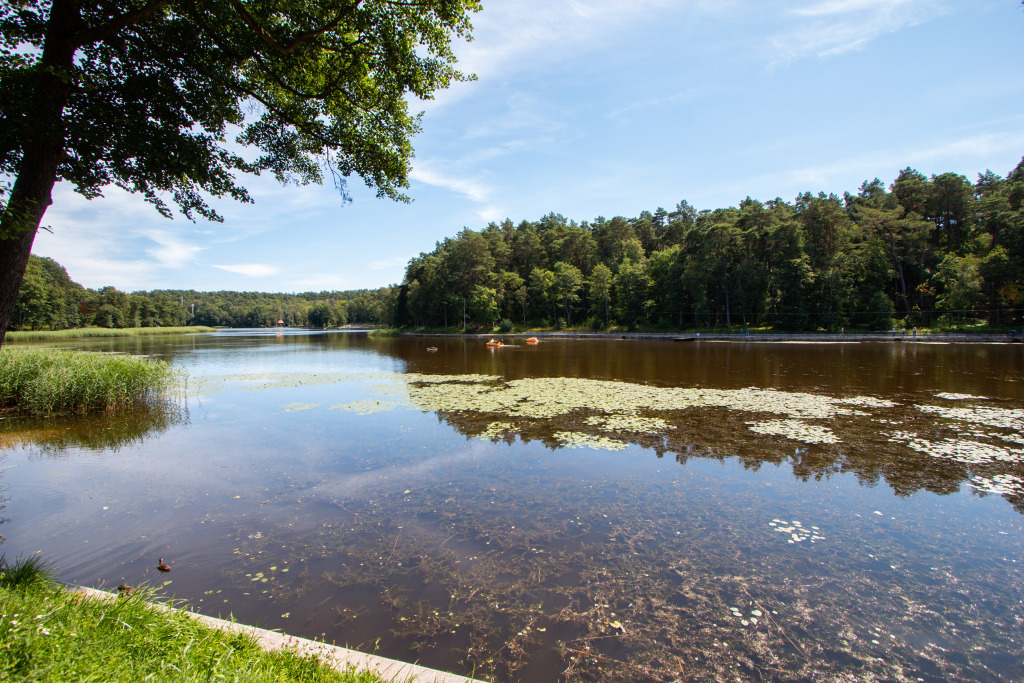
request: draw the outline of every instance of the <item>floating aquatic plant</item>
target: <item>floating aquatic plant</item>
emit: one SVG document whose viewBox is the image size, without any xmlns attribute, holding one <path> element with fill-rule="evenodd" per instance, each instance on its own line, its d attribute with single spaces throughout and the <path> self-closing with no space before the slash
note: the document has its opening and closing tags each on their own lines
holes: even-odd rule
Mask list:
<svg viewBox="0 0 1024 683">
<path fill-rule="evenodd" d="M 1019 496 L 1024 495 L 1024 478 L 1008 474 L 999 474 L 991 477 L 975 476 L 971 478 L 969 482 L 972 487 L 980 491 L 1004 495 L 1015 495 Z"/>
<path fill-rule="evenodd" d="M 321 404 L 317 403 L 293 402 L 282 406 L 285 412 L 298 412 L 312 409 L 317 407 Z"/>
<path fill-rule="evenodd" d="M 605 416 L 595 416 L 588 418 L 584 421 L 586 424 L 595 426 L 604 431 L 622 431 L 646 433 L 657 433 L 675 427 L 662 418 L 641 417 L 630 415 L 614 414 Z"/>
<path fill-rule="evenodd" d="M 940 441 L 933 441 L 908 433 L 898 433 L 890 437 L 891 441 L 902 442 L 912 449 L 925 453 L 933 457 L 949 459 L 968 464 L 983 464 L 1001 461 L 1012 463 L 1024 462 L 1024 449 L 1013 449 L 982 442 L 960 439 L 944 439 Z"/>
<path fill-rule="evenodd" d="M 988 407 L 972 407 L 956 408 L 928 405 L 918 405 L 917 407 L 920 411 L 941 416 L 941 417 L 994 427 L 1010 429 L 1020 432 L 1024 431 L 1024 410 Z"/>
<path fill-rule="evenodd" d="M 382 401 L 370 399 L 345 404 L 331 405 L 331 409 L 343 410 L 358 413 L 356 414 L 365 415 L 392 410 L 400 404 L 394 401 Z"/>
<path fill-rule="evenodd" d="M 769 522 L 769 526 L 773 527 L 775 531 L 784 534 L 788 536 L 788 543 L 799 543 L 808 540 L 812 543 L 825 538 L 820 532 L 819 527 L 815 526 L 808 528 L 804 527 L 800 521 L 796 520 L 789 522 L 777 518 Z"/>
<path fill-rule="evenodd" d="M 605 450 L 621 450 L 627 447 L 626 443 L 606 437 L 588 434 L 581 432 L 564 431 L 555 433 L 554 437 L 566 447 L 571 448 L 589 448 Z"/>
<path fill-rule="evenodd" d="M 773 420 L 761 422 L 748 422 L 747 424 L 750 430 L 761 434 L 782 436 L 809 444 L 832 444 L 839 443 L 838 437 L 828 428 L 818 425 L 814 425 L 798 420 Z"/>
</svg>

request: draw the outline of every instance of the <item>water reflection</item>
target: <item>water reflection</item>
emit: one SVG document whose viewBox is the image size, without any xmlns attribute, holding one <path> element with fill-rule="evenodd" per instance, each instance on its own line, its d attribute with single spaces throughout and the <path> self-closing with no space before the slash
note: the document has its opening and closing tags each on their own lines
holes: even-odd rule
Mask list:
<svg viewBox="0 0 1024 683">
<path fill-rule="evenodd" d="M 42 551 L 69 581 L 93 584 L 156 583 L 208 614 L 221 615 L 495 680 L 989 680 L 1024 677 L 1019 651 L 1024 533 L 1019 496 L 999 489 L 1021 478 L 1022 360 L 1002 347 L 561 342 L 493 351 L 463 340 L 371 339 L 361 335 L 234 333 L 151 343 L 190 374 L 189 420 L 125 445 L 117 458 L 112 449 L 78 450 L 75 459 L 37 458 L 34 445 L 1 451 L 10 492 L 8 535 L 14 553 Z M 159 555 L 172 562 L 172 574 L 157 576 L 153 569 Z"/>
<path fill-rule="evenodd" d="M 140 444 L 148 438 L 154 437 L 171 428 L 187 425 L 189 420 L 189 412 L 186 404 L 168 401 L 139 406 L 130 411 L 98 415 L 36 418 L 8 418 L 0 422 L 0 448 L 27 447 L 50 456 L 58 456 L 80 450 L 97 452 L 104 451 L 116 452 L 125 447 Z"/>
</svg>

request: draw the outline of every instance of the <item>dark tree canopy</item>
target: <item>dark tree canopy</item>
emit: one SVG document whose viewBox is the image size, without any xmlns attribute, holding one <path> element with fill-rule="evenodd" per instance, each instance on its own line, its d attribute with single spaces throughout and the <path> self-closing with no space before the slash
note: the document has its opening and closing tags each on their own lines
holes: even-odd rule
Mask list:
<svg viewBox="0 0 1024 683">
<path fill-rule="evenodd" d="M 470 323 L 488 331 L 497 318 L 501 327 L 579 323 L 599 330 L 613 325 L 669 330 L 748 326 L 793 330 L 890 329 L 893 325 L 930 326 L 984 320 L 992 326 L 1017 325 L 1024 314 L 1024 159 L 1004 178 L 989 169 L 974 183 L 956 172 L 927 176 L 911 168 L 903 169 L 889 189 L 878 179 L 863 182 L 857 195 L 802 192 L 792 204 L 777 198 L 763 203 L 748 197 L 734 207 L 697 211 L 683 200 L 672 213 L 662 208 L 633 217 L 598 218 L 577 223 L 553 212 L 536 221 L 492 223 L 478 232 L 467 228 L 410 261 L 396 299 L 395 320 L 412 326 L 439 327 L 460 323 L 464 306 Z"/>
<path fill-rule="evenodd" d="M 168 217 L 173 203 L 185 216 L 220 220 L 205 198 L 210 196 L 252 201 L 236 174 L 271 172 L 280 182 L 319 183 L 330 177 L 344 194 L 346 178 L 357 174 L 381 196 L 403 201 L 418 118 L 408 110 L 409 93 L 422 99 L 464 77 L 456 68 L 450 40 L 470 37 L 469 15 L 480 8 L 478 0 L 114 0 L 96 4 L 74 0 L 6 0 L 0 7 L 0 172 L 6 179 L 0 190 L 0 341 L 8 323 L 33 240 L 57 180 L 67 180 L 84 197 L 97 197 L 111 184 L 139 193 Z"/>
</svg>

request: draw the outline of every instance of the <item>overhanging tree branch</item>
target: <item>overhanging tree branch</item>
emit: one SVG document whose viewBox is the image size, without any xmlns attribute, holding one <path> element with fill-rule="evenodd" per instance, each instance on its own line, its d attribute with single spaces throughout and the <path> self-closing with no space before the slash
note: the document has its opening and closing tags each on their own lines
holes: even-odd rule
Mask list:
<svg viewBox="0 0 1024 683">
<path fill-rule="evenodd" d="M 298 33 L 288 45 L 282 45 L 253 17 L 239 0 L 227 0 L 245 24 L 250 27 L 267 46 L 284 55 L 288 55 L 305 42 L 334 30 L 358 5 L 357 3 L 351 7 L 344 8 L 340 11 L 324 26 Z"/>
<path fill-rule="evenodd" d="M 159 0 L 134 11 L 124 13 L 111 19 L 104 25 L 81 32 L 77 37 L 76 42 L 79 47 L 103 40 L 113 35 L 127 27 L 145 20 L 164 7 L 170 4 L 170 0 Z"/>
</svg>

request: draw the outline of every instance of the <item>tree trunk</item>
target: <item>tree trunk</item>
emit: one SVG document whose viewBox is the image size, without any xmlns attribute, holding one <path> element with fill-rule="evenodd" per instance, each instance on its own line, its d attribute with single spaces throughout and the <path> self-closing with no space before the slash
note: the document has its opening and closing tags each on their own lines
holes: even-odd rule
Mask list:
<svg viewBox="0 0 1024 683">
<path fill-rule="evenodd" d="M 41 64 L 32 82 L 28 112 L 33 124 L 32 132 L 24 144 L 15 182 L 7 205 L 0 220 L 0 305 L 0 345 L 5 336 L 17 299 L 34 238 L 46 209 L 52 202 L 51 192 L 57 178 L 57 171 L 64 154 L 65 138 L 63 111 L 71 91 L 71 74 L 76 47 L 75 33 L 80 24 L 79 6 L 74 0 L 55 0 L 48 18 Z"/>
<path fill-rule="evenodd" d="M 891 256 L 893 261 L 894 267 L 899 277 L 900 289 L 900 294 L 903 301 L 906 314 L 909 316 L 911 311 L 907 294 L 904 273 L 902 264 L 897 254 L 897 249 L 894 235 L 890 230 L 888 233 Z"/>
<path fill-rule="evenodd" d="M 728 288 L 727 286 L 725 289 L 725 304 L 726 320 L 726 324 L 731 332 L 731 313 L 730 300 Z"/>
</svg>

